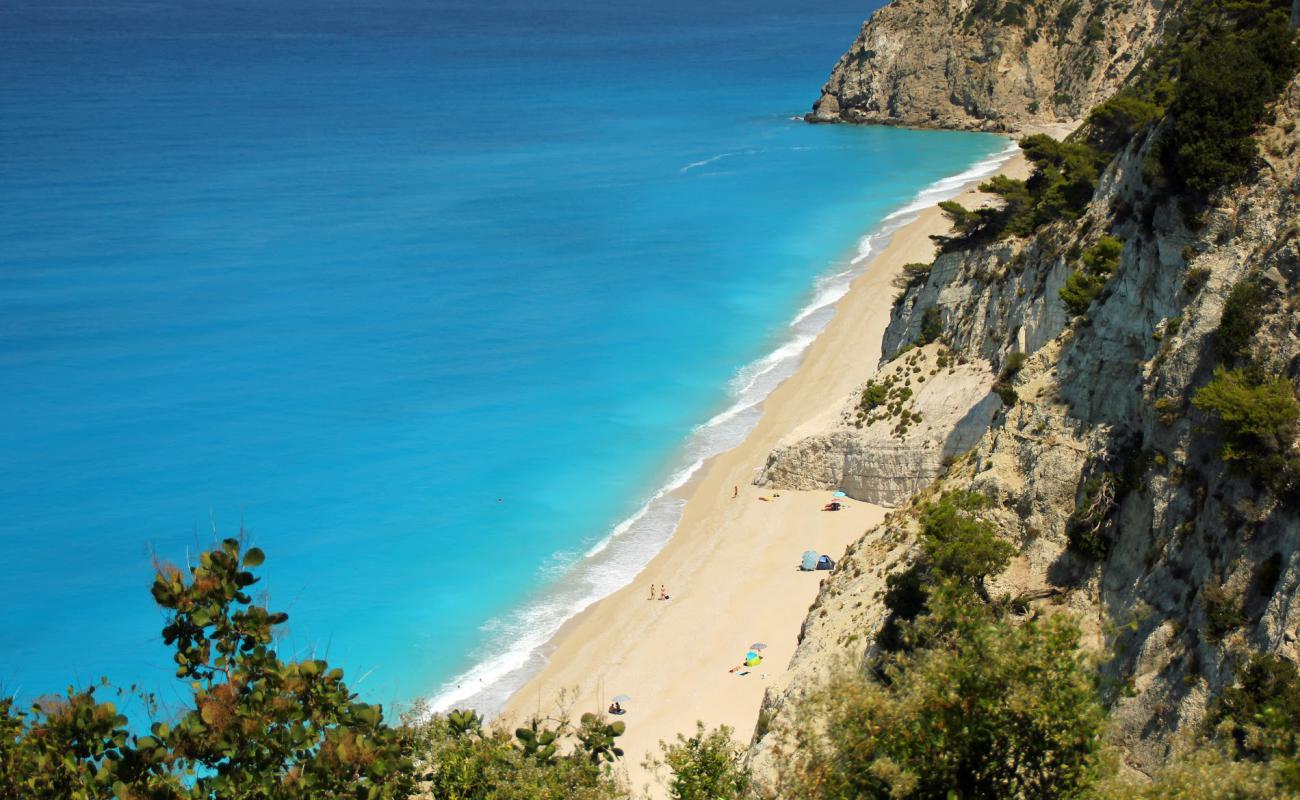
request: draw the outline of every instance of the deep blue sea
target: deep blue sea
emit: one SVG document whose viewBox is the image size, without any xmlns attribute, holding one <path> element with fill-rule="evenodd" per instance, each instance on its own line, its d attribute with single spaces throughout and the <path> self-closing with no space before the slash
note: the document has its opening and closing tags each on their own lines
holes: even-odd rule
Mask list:
<svg viewBox="0 0 1300 800">
<path fill-rule="evenodd" d="M 26 698 L 107 677 L 179 697 L 150 596 L 151 557 L 183 564 L 219 536 L 243 534 L 268 554 L 262 584 L 273 608 L 290 612 L 282 652 L 329 657 L 368 700 L 404 703 L 419 697 L 491 705 L 536 662 L 535 649 L 574 611 L 628 581 L 670 534 L 681 504 L 664 491 L 752 426 L 762 396 L 791 371 L 873 241 L 861 238 L 924 190 L 1005 149 L 998 136 L 803 125 L 796 121 L 876 2 L 767 0 L 625 4 L 576 0 L 269 0 L 7 0 L 0 11 L 0 690 Z"/>
</svg>

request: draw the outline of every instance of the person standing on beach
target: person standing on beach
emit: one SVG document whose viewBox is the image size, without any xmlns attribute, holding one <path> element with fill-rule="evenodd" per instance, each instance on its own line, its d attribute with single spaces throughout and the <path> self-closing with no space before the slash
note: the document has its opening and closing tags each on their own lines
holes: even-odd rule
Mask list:
<svg viewBox="0 0 1300 800">
<path fill-rule="evenodd" d="M 655 584 L 651 583 L 650 590 L 649 599 L 654 600 L 656 597 L 655 588 Z"/>
<path fill-rule="evenodd" d="M 733 499 L 736 499 L 738 496 L 738 485 L 733 485 Z"/>
</svg>

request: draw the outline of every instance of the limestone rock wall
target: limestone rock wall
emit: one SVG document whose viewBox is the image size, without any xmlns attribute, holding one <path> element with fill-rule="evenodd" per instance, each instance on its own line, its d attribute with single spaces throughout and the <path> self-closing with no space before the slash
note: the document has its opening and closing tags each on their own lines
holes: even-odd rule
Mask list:
<svg viewBox="0 0 1300 800">
<path fill-rule="evenodd" d="M 1027 354 L 1023 368 L 1009 381 L 1020 400 L 997 411 L 969 454 L 947 468 L 927 493 L 970 487 L 994 498 L 998 526 L 1021 551 L 991 590 L 1025 595 L 1071 609 L 1084 626 L 1086 644 L 1100 655 L 1103 693 L 1130 767 L 1150 772 L 1167 759 L 1179 733 L 1201 723 L 1209 702 L 1234 680 L 1236 666 L 1251 652 L 1272 652 L 1300 662 L 1300 518 L 1296 509 L 1224 466 L 1208 419 L 1188 403 L 1218 362 L 1213 341 L 1230 287 L 1250 274 L 1266 285 L 1265 315 L 1250 347 L 1254 360 L 1300 384 L 1300 141 L 1292 134 L 1300 120 L 1300 79 L 1285 90 L 1273 123 L 1259 134 L 1262 164 L 1252 181 L 1227 193 L 1192 225 L 1174 202 L 1150 203 L 1141 168 L 1149 143 L 1137 141 L 1109 167 L 1083 220 L 1057 224 L 1030 241 L 1008 241 L 938 258 L 925 284 L 909 290 L 900 301 L 886 336 L 886 370 L 906 359 L 927 308 L 938 307 L 950 356 L 999 372 L 1013 351 Z M 883 618 L 884 579 L 916 558 L 914 505 L 907 505 L 861 539 L 828 578 L 804 626 L 790 672 L 764 699 L 768 729 L 779 731 L 784 710 L 829 669 L 870 659 Z M 1106 233 L 1125 241 L 1121 264 L 1085 317 L 1069 319 L 1057 294 L 1078 252 Z M 1129 482 L 1103 523 L 1110 550 L 1101 561 L 1089 561 L 1067 550 L 1067 525 L 1088 479 L 1126 474 Z M 755 740 L 751 754 L 756 773 L 770 777 L 772 734 Z M 1210 620 L 1210 610 L 1227 602 L 1237 615 L 1231 626 Z M 936 375 L 931 391 L 942 391 L 947 373 Z M 837 456 L 820 454 L 820 464 L 834 463 Z"/>
<path fill-rule="evenodd" d="M 979 361 L 960 363 L 939 344 L 915 350 L 883 368 L 872 381 L 881 384 L 892 381 L 898 398 L 869 414 L 863 411 L 861 390 L 845 400 L 839 417 L 819 431 L 798 431 L 771 453 L 756 483 L 777 488 L 806 489 L 839 489 L 855 499 L 891 507 L 905 501 L 940 475 L 947 460 L 974 447 L 1002 403 L 990 390 L 993 380 L 988 364 Z"/>
<path fill-rule="evenodd" d="M 1138 0 L 1117 3 L 1106 0 L 895 0 L 875 13 L 836 65 L 808 117 L 809 121 L 869 123 L 986 130 L 1018 130 L 1023 125 L 1076 120 L 1120 86 L 1164 28 L 1167 0 Z"/>
</svg>

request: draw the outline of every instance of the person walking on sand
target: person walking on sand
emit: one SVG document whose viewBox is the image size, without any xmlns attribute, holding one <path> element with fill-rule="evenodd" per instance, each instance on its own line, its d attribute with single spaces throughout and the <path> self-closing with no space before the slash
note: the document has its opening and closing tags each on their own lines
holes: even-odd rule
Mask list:
<svg viewBox="0 0 1300 800">
<path fill-rule="evenodd" d="M 650 590 L 649 599 L 653 600 L 656 598 L 655 585 L 653 582 L 650 586 Z"/>
</svg>

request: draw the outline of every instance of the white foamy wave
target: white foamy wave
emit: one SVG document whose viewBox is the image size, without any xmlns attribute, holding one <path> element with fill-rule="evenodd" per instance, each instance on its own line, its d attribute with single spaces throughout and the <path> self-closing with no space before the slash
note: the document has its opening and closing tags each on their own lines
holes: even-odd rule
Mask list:
<svg viewBox="0 0 1300 800">
<path fill-rule="evenodd" d="M 760 379 L 769 374 L 783 363 L 800 355 L 816 337 L 812 335 L 800 335 L 790 340 L 762 358 L 740 369 L 729 383 L 732 395 L 739 397 L 736 403 L 696 429 L 715 426 L 719 422 L 734 416 L 733 410 L 735 406 L 746 402 L 746 395 L 754 389 Z"/>
<path fill-rule="evenodd" d="M 955 196 L 967 185 L 975 181 L 990 177 L 997 173 L 1005 162 L 1020 150 L 1018 143 L 1011 141 L 1004 150 L 977 163 L 967 170 L 956 175 L 941 179 L 922 190 L 911 203 L 885 217 L 884 224 L 928 208 L 937 203 Z"/>
<path fill-rule="evenodd" d="M 857 253 L 851 262 L 854 266 L 870 259 L 874 253 L 875 235 L 867 235 L 860 239 Z"/>
<path fill-rule="evenodd" d="M 818 279 L 813 299 L 800 310 L 790 324 L 793 328 L 816 312 L 831 306 L 840 300 L 848 291 L 854 273 L 850 269 L 819 280 Z"/>
<path fill-rule="evenodd" d="M 691 170 L 711 164 L 724 159 L 744 154 L 740 152 L 729 152 L 713 156 L 709 158 L 690 163 L 679 170 L 682 174 Z"/>
<path fill-rule="evenodd" d="M 992 176 L 1019 148 L 1012 142 L 1006 149 L 959 174 L 939 180 L 922 190 L 912 201 L 885 217 L 875 231 L 860 240 L 856 252 L 815 282 L 811 298 L 790 321 L 785 338 L 767 354 L 739 369 L 728 385 L 729 405 L 699 426 L 683 442 L 681 464 L 631 515 L 622 520 L 563 572 L 563 579 L 548 581 L 549 585 L 515 613 L 486 622 L 481 630 L 491 634 L 475 665 L 442 686 L 430 705 L 434 713 L 465 706 L 491 715 L 499 711 L 513 692 L 545 665 L 544 647 L 566 622 L 592 604 L 627 585 L 667 542 L 675 530 L 686 501 L 673 494 L 687 484 L 707 460 L 739 444 L 756 423 L 768 395 L 797 369 L 807 349 L 829 322 L 836 303 L 846 295 L 853 280 L 867 270 L 869 258 L 886 247 L 891 236 L 920 211 L 959 193 L 966 184 Z M 548 578 L 574 557 L 558 552 L 542 568 Z M 720 154 L 681 168 L 683 172 L 751 151 Z"/>
<path fill-rule="evenodd" d="M 585 553 L 585 557 L 592 557 L 604 551 L 612 540 L 629 530 L 648 514 L 651 510 L 653 503 L 662 499 L 667 495 L 683 487 L 703 465 L 703 459 L 697 459 L 689 465 L 673 474 L 663 486 L 635 513 L 615 526 L 608 535 L 598 542 Z"/>
</svg>

